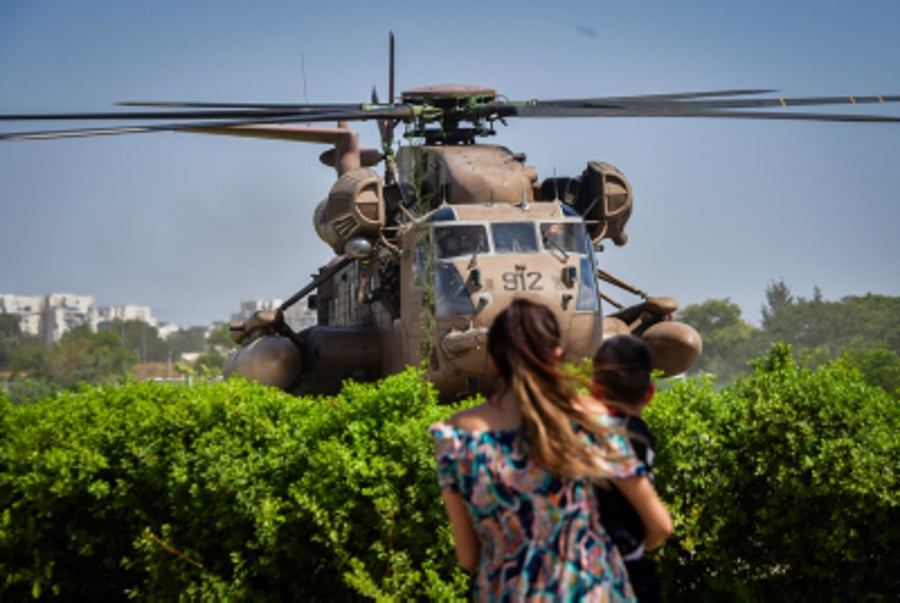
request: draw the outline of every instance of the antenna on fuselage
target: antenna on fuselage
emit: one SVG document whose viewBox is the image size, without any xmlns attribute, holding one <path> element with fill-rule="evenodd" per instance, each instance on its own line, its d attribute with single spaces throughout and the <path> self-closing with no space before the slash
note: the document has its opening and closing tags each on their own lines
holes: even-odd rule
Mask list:
<svg viewBox="0 0 900 603">
<path fill-rule="evenodd" d="M 557 177 L 556 167 L 554 165 L 553 171 L 554 197 L 554 201 L 560 201 L 559 192 L 558 188 L 559 184 Z"/>
</svg>

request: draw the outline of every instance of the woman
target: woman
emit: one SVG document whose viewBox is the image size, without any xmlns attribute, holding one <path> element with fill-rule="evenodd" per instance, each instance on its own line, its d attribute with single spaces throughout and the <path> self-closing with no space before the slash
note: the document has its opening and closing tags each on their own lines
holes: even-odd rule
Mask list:
<svg viewBox="0 0 900 603">
<path fill-rule="evenodd" d="M 475 600 L 630 600 L 634 596 L 620 557 L 601 525 L 591 482 L 613 479 L 646 524 L 645 547 L 657 546 L 671 531 L 671 519 L 622 434 L 615 431 L 601 403 L 576 396 L 571 384 L 556 368 L 561 354 L 559 325 L 549 308 L 520 298 L 498 316 L 489 333 L 488 352 L 503 382 L 498 392 L 486 402 L 432 426 L 438 460 L 438 474 L 455 541 L 457 557 L 464 568 L 477 574 L 473 584 Z"/>
</svg>

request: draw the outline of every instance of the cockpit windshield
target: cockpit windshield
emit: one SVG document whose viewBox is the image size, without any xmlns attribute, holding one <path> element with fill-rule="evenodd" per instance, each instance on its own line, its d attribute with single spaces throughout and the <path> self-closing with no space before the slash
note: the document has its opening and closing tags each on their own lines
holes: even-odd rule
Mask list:
<svg viewBox="0 0 900 603">
<path fill-rule="evenodd" d="M 494 251 L 501 254 L 508 253 L 533 253 L 538 251 L 535 228 L 533 222 L 495 222 L 490 225 L 494 243 Z"/>
<path fill-rule="evenodd" d="M 458 224 L 435 226 L 433 231 L 438 260 L 492 253 L 502 254 L 519 253 L 536 253 L 543 250 L 555 253 L 559 252 L 589 255 L 591 245 L 582 223 L 574 221 L 558 222 L 494 222 L 486 224 Z M 542 244 L 538 245 L 538 232 Z"/>
<path fill-rule="evenodd" d="M 543 243 L 545 248 L 549 250 L 557 250 L 579 254 L 588 254 L 588 243 L 582 224 L 574 222 L 546 222 L 540 224 L 540 230 Z"/>
<path fill-rule="evenodd" d="M 464 224 L 462 225 L 452 225 L 436 227 L 434 231 L 439 259 L 444 259 L 458 257 L 467 257 L 477 253 L 485 253 L 489 251 L 485 226 L 477 224 Z"/>
</svg>

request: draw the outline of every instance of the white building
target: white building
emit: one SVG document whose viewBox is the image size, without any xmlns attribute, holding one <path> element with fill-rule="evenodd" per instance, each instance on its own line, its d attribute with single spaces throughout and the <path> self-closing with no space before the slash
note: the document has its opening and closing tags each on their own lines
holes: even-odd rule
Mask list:
<svg viewBox="0 0 900 603">
<path fill-rule="evenodd" d="M 92 331 L 96 331 L 98 321 L 94 295 L 80 295 L 65 293 L 51 293 L 45 297 L 42 315 L 41 333 L 45 342 L 49 344 L 59 340 L 65 333 L 79 326 L 87 324 Z"/>
<path fill-rule="evenodd" d="M 110 322 L 117 320 L 124 322 L 136 320 L 141 321 L 153 327 L 158 327 L 158 321 L 153 315 L 152 310 L 149 306 L 131 305 L 123 305 L 121 306 L 109 306 L 99 308 L 98 313 L 99 322 Z"/>
<path fill-rule="evenodd" d="M 22 333 L 36 336 L 40 335 L 41 321 L 41 316 L 44 305 L 44 296 L 29 296 L 10 294 L 0 294 L 0 313 L 19 315 L 20 320 L 19 327 Z"/>
<path fill-rule="evenodd" d="M 180 327 L 172 323 L 165 322 L 161 322 L 157 324 L 157 331 L 160 338 L 164 340 L 173 334 L 179 331 Z"/>
<path fill-rule="evenodd" d="M 96 308 L 94 296 L 65 293 L 53 293 L 43 296 L 33 296 L 10 294 L 0 294 L 0 313 L 19 315 L 20 329 L 23 333 L 41 337 L 48 344 L 58 341 L 66 332 L 85 324 L 93 331 L 97 330 L 98 324 L 118 320 L 124 321 L 135 320 L 144 322 L 153 327 L 158 327 L 158 322 L 149 306 L 131 305 L 113 306 Z M 164 327 L 159 328 L 161 337 L 179 329 L 176 325 L 169 325 L 163 334 Z"/>
</svg>

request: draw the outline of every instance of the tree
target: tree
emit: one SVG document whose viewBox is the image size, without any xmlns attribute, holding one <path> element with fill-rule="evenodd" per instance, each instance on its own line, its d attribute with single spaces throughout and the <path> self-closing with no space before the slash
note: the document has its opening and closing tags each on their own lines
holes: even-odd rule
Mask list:
<svg viewBox="0 0 900 603">
<path fill-rule="evenodd" d="M 227 357 L 214 349 L 200 355 L 195 361 L 193 367 L 196 372 L 202 375 L 212 376 L 213 375 L 221 375 L 227 361 Z"/>
<path fill-rule="evenodd" d="M 22 333 L 14 339 L 8 339 L 6 343 L 8 352 L 8 362 L 7 366 L 13 379 L 25 376 L 40 374 L 43 370 L 47 362 L 47 347 L 38 336 Z"/>
<path fill-rule="evenodd" d="M 765 292 L 768 305 L 762 307 L 763 324 L 764 328 L 770 320 L 774 319 L 778 314 L 782 310 L 793 305 L 793 297 L 788 287 L 782 279 L 770 283 Z"/>
<path fill-rule="evenodd" d="M 181 329 L 171 335 L 165 340 L 169 349 L 171 349 L 173 358 L 180 358 L 182 354 L 189 353 L 201 353 L 207 350 L 206 337 L 206 329 L 200 326 L 196 326 L 185 329 Z"/>
<path fill-rule="evenodd" d="M 845 354 L 844 359 L 848 366 L 859 370 L 868 385 L 880 387 L 889 393 L 893 393 L 895 398 L 900 398 L 900 356 L 895 352 L 885 349 L 876 349 L 866 350 L 858 349 L 849 351 Z"/>
<path fill-rule="evenodd" d="M 0 370 L 8 369 L 11 363 L 12 352 L 21 334 L 20 325 L 20 320 L 17 315 L 6 313 L 0 313 Z"/>
<path fill-rule="evenodd" d="M 132 351 L 144 362 L 161 362 L 167 360 L 169 347 L 166 342 L 161 339 L 157 328 L 143 321 L 137 320 L 122 321 L 117 319 L 103 326 L 100 330 L 107 330 L 119 336 L 123 346 Z"/>
<path fill-rule="evenodd" d="M 678 318 L 697 329 L 703 341 L 703 352 L 690 372 L 706 372 L 716 375 L 719 383 L 728 383 L 747 368 L 747 362 L 760 353 L 761 343 L 757 329 L 742 319 L 740 306 L 731 302 L 729 298 L 708 300 L 700 304 L 689 305 L 679 312 Z"/>
<path fill-rule="evenodd" d="M 123 346 L 119 335 L 109 330 L 93 333 L 88 325 L 82 325 L 67 332 L 60 340 L 52 345 L 47 354 L 46 361 L 35 377 L 46 379 L 63 387 L 68 387 L 78 383 L 112 383 L 126 381 L 138 359 L 137 354 Z"/>
<path fill-rule="evenodd" d="M 782 280 L 771 284 L 766 291 L 768 306 L 763 308 L 763 327 L 764 339 L 770 343 L 781 342 L 790 343 L 797 353 L 810 357 L 815 365 L 836 358 L 845 351 L 855 349 L 886 349 L 900 354 L 900 321 L 896 320 L 900 312 L 900 298 L 869 294 L 862 296 L 848 296 L 837 302 L 824 301 L 819 287 L 814 288 L 812 299 L 794 298 L 786 284 Z"/>
<path fill-rule="evenodd" d="M 35 351 L 39 352 L 43 347 L 38 336 L 32 335 L 21 330 L 21 320 L 18 315 L 9 313 L 0 313 L 0 370 L 10 371 L 12 378 L 23 369 L 23 361 L 37 358 Z"/>
<path fill-rule="evenodd" d="M 232 350 L 238 347 L 231 336 L 229 323 L 221 323 L 214 328 L 209 334 L 207 338 L 207 343 L 210 349 L 214 349 L 223 352 Z"/>
</svg>

